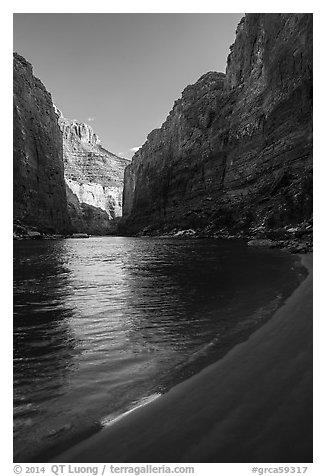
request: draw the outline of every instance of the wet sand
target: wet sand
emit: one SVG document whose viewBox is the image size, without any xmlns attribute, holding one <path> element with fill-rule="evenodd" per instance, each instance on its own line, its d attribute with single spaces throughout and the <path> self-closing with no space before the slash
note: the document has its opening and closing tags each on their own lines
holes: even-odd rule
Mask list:
<svg viewBox="0 0 326 476">
<path fill-rule="evenodd" d="M 220 360 L 152 402 L 130 413 L 99 433 L 78 444 L 55 458 L 53 462 L 140 462 L 218 462 L 295 463 L 312 462 L 312 253 L 302 257 L 302 262 L 309 272 L 308 276 L 267 323 L 251 335 L 248 340 L 236 346 Z"/>
</svg>

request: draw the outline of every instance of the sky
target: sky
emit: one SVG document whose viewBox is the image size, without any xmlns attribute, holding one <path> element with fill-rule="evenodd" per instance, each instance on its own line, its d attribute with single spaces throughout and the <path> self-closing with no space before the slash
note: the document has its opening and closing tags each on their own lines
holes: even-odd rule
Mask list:
<svg viewBox="0 0 326 476">
<path fill-rule="evenodd" d="M 208 71 L 225 71 L 230 45 L 234 42 L 236 27 L 243 14 L 209 13 L 25 13 L 14 13 L 13 18 L 13 48 L 33 65 L 34 75 L 40 78 L 52 96 L 54 104 L 60 109 L 66 118 L 88 123 L 101 140 L 103 146 L 115 154 L 131 158 L 135 150 L 144 143 L 148 134 L 164 122 L 176 99 L 180 97 L 183 89 Z"/>
</svg>

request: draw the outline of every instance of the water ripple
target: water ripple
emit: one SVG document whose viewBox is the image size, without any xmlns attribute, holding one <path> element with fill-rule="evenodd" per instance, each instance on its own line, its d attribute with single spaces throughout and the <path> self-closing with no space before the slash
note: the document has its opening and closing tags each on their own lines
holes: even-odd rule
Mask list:
<svg viewBox="0 0 326 476">
<path fill-rule="evenodd" d="M 15 450 L 16 458 L 23 460 L 47 442 L 83 431 L 84 427 L 101 421 L 106 424 L 118 415 L 131 409 L 146 397 L 157 394 L 215 358 L 236 340 L 268 317 L 297 284 L 298 270 L 293 267 L 292 258 L 278 252 L 249 249 L 243 243 L 208 240 L 182 240 L 106 237 L 83 240 L 65 240 L 37 242 L 16 242 L 14 252 L 14 352 Z"/>
</svg>

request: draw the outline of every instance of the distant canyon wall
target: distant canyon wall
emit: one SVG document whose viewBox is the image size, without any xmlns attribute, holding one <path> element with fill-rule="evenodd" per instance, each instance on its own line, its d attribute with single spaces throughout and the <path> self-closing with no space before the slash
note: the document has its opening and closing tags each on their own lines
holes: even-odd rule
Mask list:
<svg viewBox="0 0 326 476">
<path fill-rule="evenodd" d="M 194 84 L 186 87 L 161 128 L 151 132 L 145 143 L 134 156 L 132 162 L 125 170 L 122 230 L 127 233 L 136 233 L 142 230 L 168 230 L 174 228 L 215 229 L 226 228 L 243 230 L 254 223 L 275 228 L 288 223 L 297 223 L 311 216 L 312 212 L 312 14 L 247 14 L 238 25 L 235 42 L 231 47 L 227 62 L 226 74 L 213 72 L 206 73 Z"/>
<path fill-rule="evenodd" d="M 13 116 L 14 120 L 13 139 L 13 203 L 14 223 L 52 233 L 60 233 L 69 231 L 70 225 L 67 209 L 67 203 L 64 177 L 63 154 L 63 140 L 50 94 L 39 79 L 34 77 L 32 67 L 24 58 L 15 53 L 13 61 Z"/>
<path fill-rule="evenodd" d="M 98 137 L 89 125 L 64 118 L 61 112 L 56 109 L 63 140 L 64 175 L 67 189 L 68 209 L 72 225 L 76 231 L 89 233 L 104 234 L 114 232 L 116 228 L 115 219 L 122 216 L 122 199 L 124 170 L 129 160 L 119 157 L 103 148 Z"/>
</svg>

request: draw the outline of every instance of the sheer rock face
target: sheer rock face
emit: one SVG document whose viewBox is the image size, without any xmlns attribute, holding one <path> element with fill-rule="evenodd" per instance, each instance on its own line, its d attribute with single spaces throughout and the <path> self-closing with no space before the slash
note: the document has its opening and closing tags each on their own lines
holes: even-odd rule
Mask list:
<svg viewBox="0 0 326 476">
<path fill-rule="evenodd" d="M 107 212 L 100 208 L 80 201 L 78 196 L 72 191 L 70 187 L 66 184 L 68 207 L 68 212 L 73 226 L 73 230 L 78 233 L 84 233 L 96 235 L 114 234 L 116 232 L 118 220 L 115 220 L 110 217 Z"/>
<path fill-rule="evenodd" d="M 111 233 L 115 228 L 112 221 L 122 215 L 122 197 L 124 168 L 130 161 L 113 154 L 102 147 L 98 137 L 89 125 L 65 119 L 57 108 L 58 121 L 63 137 L 63 154 L 69 213 L 75 231 L 99 234 Z"/>
<path fill-rule="evenodd" d="M 178 228 L 226 227 L 243 230 L 254 222 L 274 227 L 299 222 L 311 216 L 312 210 L 312 14 L 248 14 L 241 21 L 237 29 L 235 41 L 228 57 L 226 74 L 211 72 L 204 75 L 193 85 L 187 87 L 177 101 L 162 127 L 151 132 L 142 148 L 134 155 L 132 162 L 125 170 L 123 211 L 125 231 L 133 233 L 150 226 L 154 230 Z"/>
<path fill-rule="evenodd" d="M 14 129 L 13 133 L 14 145 L 13 189 L 14 193 L 14 221 L 26 226 L 35 228 L 43 232 L 55 232 L 60 233 L 68 231 L 70 226 L 67 210 L 67 205 L 64 175 L 62 148 L 62 135 L 57 122 L 57 117 L 53 105 L 51 96 L 39 79 L 34 77 L 31 64 L 18 54 L 14 53 L 13 96 L 13 105 Z"/>
</svg>

